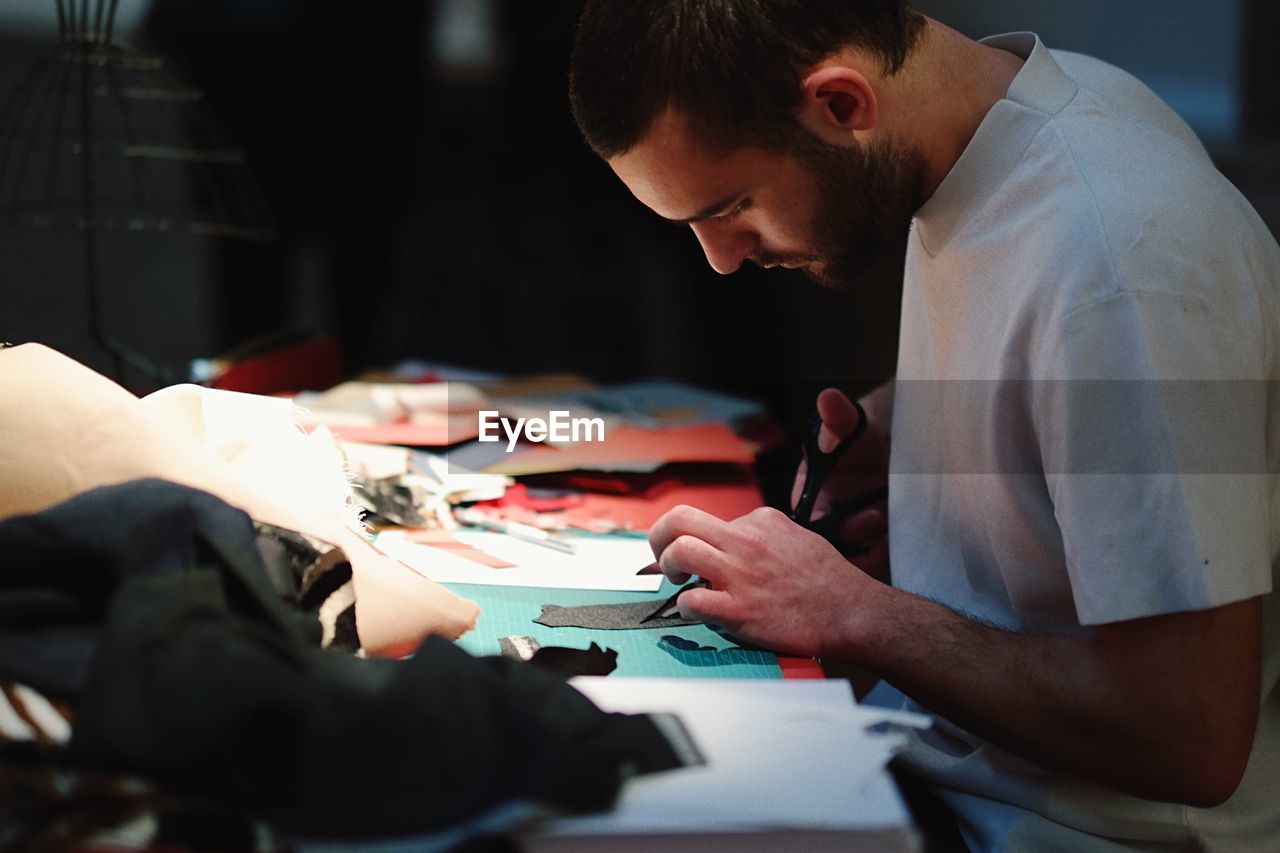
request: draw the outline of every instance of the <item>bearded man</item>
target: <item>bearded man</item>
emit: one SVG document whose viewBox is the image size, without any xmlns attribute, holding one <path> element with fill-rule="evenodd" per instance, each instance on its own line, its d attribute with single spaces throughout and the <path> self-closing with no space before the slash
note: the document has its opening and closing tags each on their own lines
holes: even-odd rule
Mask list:
<svg viewBox="0 0 1280 853">
<path fill-rule="evenodd" d="M 972 41 L 892 0 L 587 0 L 571 67 L 571 104 L 585 137 L 634 195 L 663 218 L 689 225 L 716 271 L 729 274 L 745 262 L 801 269 L 823 284 L 854 287 L 907 239 L 899 359 L 895 381 L 863 399 L 870 426 L 824 489 L 819 509 L 887 481 L 887 514 L 871 508 L 844 521 L 836 546 L 770 508 L 728 523 L 687 506 L 671 511 L 650 532 L 654 551 L 667 577 L 711 581 L 681 597 L 681 611 L 780 652 L 854 662 L 883 677 L 872 700 L 934 713 L 935 729 L 915 737 L 900 764 L 936 789 L 974 850 L 1280 849 L 1280 622 L 1271 596 L 1280 558 L 1280 248 L 1251 208 L 1216 170 L 1190 128 L 1137 79 L 1097 60 L 1050 50 L 1032 33 Z M 859 416 L 846 396 L 830 388 L 818 398 L 824 451 L 852 432 Z"/>
</svg>

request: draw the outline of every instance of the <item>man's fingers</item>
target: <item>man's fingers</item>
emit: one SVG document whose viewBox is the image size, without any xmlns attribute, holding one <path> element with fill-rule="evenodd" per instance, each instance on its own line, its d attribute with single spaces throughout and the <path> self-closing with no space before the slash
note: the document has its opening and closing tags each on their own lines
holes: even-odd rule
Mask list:
<svg viewBox="0 0 1280 853">
<path fill-rule="evenodd" d="M 834 388 L 827 388 L 818 395 L 817 402 L 817 412 L 823 423 L 819 436 L 819 449 L 826 454 L 832 452 L 841 441 L 856 429 L 859 419 L 857 411 L 853 404 L 843 392 Z"/>
<path fill-rule="evenodd" d="M 840 526 L 839 537 L 843 541 L 855 544 L 868 544 L 885 536 L 888 530 L 887 516 L 881 508 L 870 508 L 854 514 L 842 522 Z"/>
<path fill-rule="evenodd" d="M 679 611 L 684 618 L 716 624 L 731 630 L 735 621 L 733 617 L 734 603 L 730 594 L 722 590 L 702 588 L 695 588 L 682 593 L 678 600 Z"/>
<path fill-rule="evenodd" d="M 725 578 L 728 561 L 724 554 L 706 542 L 691 535 L 682 535 L 673 541 L 663 552 L 658 561 L 658 566 L 672 583 L 683 584 L 693 575 L 715 583 Z"/>
<path fill-rule="evenodd" d="M 692 536 L 705 542 L 716 548 L 723 550 L 726 542 L 733 534 L 727 523 L 713 515 L 689 506 L 682 505 L 673 508 L 660 518 L 652 527 L 649 534 L 649 542 L 656 560 L 660 562 L 664 552 L 675 540 L 682 536 Z"/>
</svg>

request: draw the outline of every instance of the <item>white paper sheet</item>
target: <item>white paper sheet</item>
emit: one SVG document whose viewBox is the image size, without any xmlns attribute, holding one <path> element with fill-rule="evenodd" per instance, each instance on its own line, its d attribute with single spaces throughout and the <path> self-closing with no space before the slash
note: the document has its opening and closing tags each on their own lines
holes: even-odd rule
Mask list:
<svg viewBox="0 0 1280 853">
<path fill-rule="evenodd" d="M 575 544 L 576 554 L 567 554 L 495 532 L 457 531 L 451 534 L 461 542 L 515 564 L 514 568 L 493 569 L 451 554 L 442 549 L 409 541 L 402 533 L 384 532 L 377 537 L 376 547 L 434 581 L 491 585 L 655 592 L 661 587 L 661 576 L 635 574 L 654 560 L 647 540 L 631 537 L 565 537 Z"/>
<path fill-rule="evenodd" d="M 690 834 L 796 829 L 845 831 L 901 826 L 908 818 L 884 771 L 888 760 L 905 741 L 900 735 L 867 730 L 884 718 L 878 709 L 857 707 L 847 681 L 730 681 L 685 679 L 574 678 L 573 685 L 605 710 L 625 712 L 676 712 L 706 758 L 708 764 L 631 779 L 626 785 L 616 807 L 610 814 L 552 822 L 544 831 L 549 835 L 588 836 Z"/>
</svg>

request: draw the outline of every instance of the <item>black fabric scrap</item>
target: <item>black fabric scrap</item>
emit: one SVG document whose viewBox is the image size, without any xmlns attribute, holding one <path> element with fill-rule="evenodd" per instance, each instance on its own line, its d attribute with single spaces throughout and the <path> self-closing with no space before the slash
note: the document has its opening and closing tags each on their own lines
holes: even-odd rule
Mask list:
<svg viewBox="0 0 1280 853">
<path fill-rule="evenodd" d="M 296 604 L 304 611 L 310 613 L 317 613 L 327 599 L 345 585 L 352 582 L 352 567 L 341 549 L 336 548 L 318 557 L 304 573 Z"/>
<path fill-rule="evenodd" d="M 655 620 L 670 617 L 679 614 L 678 603 L 680 598 L 688 591 L 694 589 L 710 588 L 710 581 L 699 580 L 687 584 L 671 596 L 642 620 L 640 624 L 643 625 Z"/>
<path fill-rule="evenodd" d="M 677 612 L 671 616 L 656 615 L 674 604 L 686 590 L 705 586 L 705 582 L 697 581 L 685 586 L 663 602 L 657 604 L 652 601 L 565 607 L 553 604 L 544 604 L 540 615 L 532 621 L 550 627 L 574 627 L 601 630 L 630 630 L 664 628 L 701 624 L 700 620 L 688 620 Z"/>
<path fill-rule="evenodd" d="M 398 477 L 376 480 L 365 480 L 358 482 L 354 492 L 357 501 L 365 508 L 379 517 L 399 526 L 418 527 L 427 523 L 416 508 L 413 494 L 408 487 L 400 483 Z"/>
<path fill-rule="evenodd" d="M 566 678 L 578 676 L 607 676 L 617 668 L 618 651 L 611 649 L 604 649 L 592 642 L 587 650 L 553 646 L 545 646 L 538 649 L 529 662 L 539 668 Z"/>
<path fill-rule="evenodd" d="M 291 603 L 303 613 L 313 616 L 321 622 L 323 635 L 329 638 L 324 647 L 353 654 L 361 647 L 354 605 L 349 605 L 336 615 L 324 609 L 326 602 L 343 588 L 352 583 L 352 568 L 342 549 L 322 543 L 317 544 L 301 534 L 261 523 L 255 523 L 257 548 L 264 561 L 267 574 L 284 601 Z"/>
<path fill-rule="evenodd" d="M 0 522 L 0 674 L 75 700 L 76 720 L 68 757 L 79 766 L 141 775 L 251 812 L 300 837 L 349 839 L 423 834 L 459 825 L 511 801 L 533 801 L 568 813 L 609 807 L 625 774 L 680 765 L 667 740 L 647 717 L 603 713 L 563 681 L 527 665 L 499 658 L 474 658 L 443 639 L 431 638 L 407 661 L 366 660 L 320 650 L 317 621 L 287 608 L 265 574 L 249 517 L 212 496 L 174 484 L 149 480 L 91 491 L 43 513 Z"/>
<path fill-rule="evenodd" d="M 292 598 L 298 594 L 302 578 L 308 568 L 322 556 L 323 552 L 304 536 L 296 532 L 256 521 L 255 528 L 257 533 L 256 544 L 268 575 L 277 591 L 284 597 Z"/>
<path fill-rule="evenodd" d="M 606 676 L 616 670 L 618 652 L 612 649 L 603 649 L 594 642 L 586 650 L 564 647 L 552 646 L 542 647 L 536 638 L 528 636 L 506 636 L 497 640 L 503 657 L 530 662 L 537 667 L 565 678 L 587 675 L 594 676 Z"/>
<path fill-rule="evenodd" d="M 655 606 L 654 602 L 638 602 L 634 603 L 591 605 L 567 607 L 551 604 L 544 604 L 540 615 L 532 621 L 553 628 L 574 627 L 601 630 L 628 630 L 666 628 L 697 624 L 678 615 L 670 617 L 660 617 L 641 624 L 643 620 L 654 612 Z"/>
</svg>

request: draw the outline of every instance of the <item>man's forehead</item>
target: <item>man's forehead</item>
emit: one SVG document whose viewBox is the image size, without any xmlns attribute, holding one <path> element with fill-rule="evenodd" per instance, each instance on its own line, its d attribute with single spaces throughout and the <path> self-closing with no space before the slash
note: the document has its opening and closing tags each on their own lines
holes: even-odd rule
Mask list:
<svg viewBox="0 0 1280 853">
<path fill-rule="evenodd" d="M 686 113 L 674 107 L 669 106 L 656 116 L 632 148 L 610 160 L 611 165 L 615 160 L 625 160 L 631 162 L 642 162 L 649 159 L 658 160 L 674 160 L 679 166 L 688 165 L 692 167 L 709 166 L 722 159 L 727 151 L 708 145 L 699 139 Z"/>
<path fill-rule="evenodd" d="M 688 118 L 676 108 L 669 107 L 656 117 L 639 142 L 630 150 L 610 159 L 609 165 L 639 200 L 667 219 L 682 220 L 696 216 L 717 199 L 741 191 L 763 153 L 757 149 L 743 148 L 724 150 L 702 143 L 696 139 Z"/>
<path fill-rule="evenodd" d="M 692 124 L 686 112 L 673 105 L 669 105 L 657 114 L 642 137 L 642 141 L 646 140 L 652 143 L 665 146 L 691 146 L 695 144 Z"/>
</svg>

